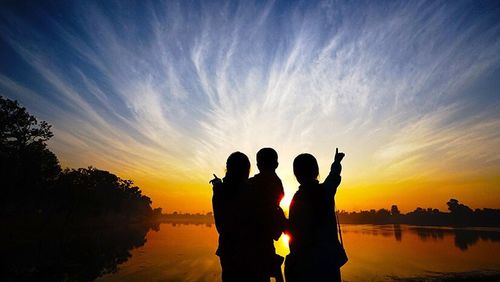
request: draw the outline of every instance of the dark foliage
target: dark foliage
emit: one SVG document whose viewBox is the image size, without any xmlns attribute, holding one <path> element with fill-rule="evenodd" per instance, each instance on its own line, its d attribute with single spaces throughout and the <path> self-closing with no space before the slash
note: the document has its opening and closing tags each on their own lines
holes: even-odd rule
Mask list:
<svg viewBox="0 0 500 282">
<path fill-rule="evenodd" d="M 62 170 L 55 154 L 48 149 L 46 143 L 53 135 L 47 122 L 39 122 L 15 101 L 0 97 L 0 176 L 2 180 L 0 191 L 0 214 L 4 217 L 4 230 L 0 234 L 1 245 L 0 252 L 6 260 L 0 266 L 0 272 L 4 281 L 92 281 L 106 273 L 115 272 L 119 264 L 125 262 L 131 255 L 129 250 L 144 245 L 146 234 L 150 228 L 158 229 L 150 219 L 161 214 L 161 209 L 152 210 L 150 198 L 142 194 L 139 188 L 130 180 L 124 180 L 109 172 L 92 168 L 67 169 Z"/>
<path fill-rule="evenodd" d="M 0 96 L 0 175 L 3 183 L 0 195 L 0 214 L 6 215 L 14 221 L 23 217 L 24 222 L 49 221 L 82 222 L 97 221 L 110 218 L 127 220 L 153 216 L 150 198 L 141 194 L 139 187 L 135 186 L 131 180 L 124 180 L 109 172 L 92 168 L 68 169 L 62 170 L 55 154 L 48 149 L 46 143 L 53 135 L 47 122 L 40 122 L 16 102 Z"/>
<path fill-rule="evenodd" d="M 43 121 L 39 123 L 36 118 L 28 113 L 25 108 L 20 106 L 17 101 L 13 101 L 0 96 L 0 148 L 2 152 L 17 151 L 33 143 L 43 143 L 51 138 L 53 134 L 50 130 L 51 126 L 47 122 Z"/>
<path fill-rule="evenodd" d="M 429 208 L 424 209 L 419 207 L 413 211 L 406 214 L 401 214 L 397 206 L 393 205 L 390 211 L 385 209 L 355 212 L 349 212 L 343 211 L 339 212 L 340 223 L 371 224 L 402 224 L 425 225 L 448 226 L 471 226 L 496 227 L 500 226 L 500 209 L 493 209 L 487 208 L 474 210 L 454 199 L 450 199 L 447 204 L 450 212 L 442 212 L 437 209 Z"/>
<path fill-rule="evenodd" d="M 3 184 L 0 196 L 1 212 L 9 214 L 19 214 L 34 213 L 40 210 L 47 199 L 48 191 L 52 189 L 61 171 L 57 157 L 47 148 L 45 142 L 53 136 L 49 125 L 45 122 L 38 122 L 35 117 L 27 113 L 26 109 L 18 105 L 17 101 L 6 99 L 0 96 L 0 174 Z"/>
<path fill-rule="evenodd" d="M 58 211 L 69 211 L 72 217 L 80 218 L 99 217 L 106 215 L 121 216 L 127 219 L 139 216 L 151 216 L 153 212 L 150 206 L 151 202 L 150 198 L 143 195 L 138 187 L 133 185 L 132 180 L 124 180 L 109 172 L 89 167 L 90 168 L 69 169 L 65 169 L 60 175 L 54 189 L 55 195 L 60 198 L 55 206 Z"/>
</svg>

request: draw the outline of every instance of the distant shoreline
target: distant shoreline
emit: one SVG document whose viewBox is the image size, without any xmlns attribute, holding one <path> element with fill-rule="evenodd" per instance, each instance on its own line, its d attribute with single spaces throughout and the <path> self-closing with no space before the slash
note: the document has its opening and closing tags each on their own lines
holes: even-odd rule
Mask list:
<svg viewBox="0 0 500 282">
<path fill-rule="evenodd" d="M 427 275 L 420 276 L 414 277 L 402 277 L 388 276 L 388 278 L 395 282 L 435 282 L 442 281 L 446 282 L 450 281 L 457 281 L 466 282 L 470 281 L 479 282 L 477 281 L 487 282 L 500 281 L 500 271 L 496 270 L 485 269 L 481 271 L 459 272 L 442 273 L 436 272 L 431 272 Z"/>
<path fill-rule="evenodd" d="M 400 221 L 367 221 L 369 220 L 357 221 L 349 220 L 344 217 L 342 217 L 342 213 L 340 213 L 339 220 L 341 224 L 358 225 L 404 225 L 424 227 L 436 227 L 459 228 L 485 228 L 492 229 L 492 231 L 496 231 L 500 232 L 500 220 L 498 225 L 494 226 L 490 225 L 462 225 L 444 224 L 440 224 L 429 222 L 407 222 L 399 220 Z M 186 213 L 175 213 L 163 214 L 157 217 L 156 221 L 160 223 L 194 224 L 214 224 L 214 220 L 213 215 L 211 212 L 204 214 L 198 213 L 194 214 Z"/>
</svg>

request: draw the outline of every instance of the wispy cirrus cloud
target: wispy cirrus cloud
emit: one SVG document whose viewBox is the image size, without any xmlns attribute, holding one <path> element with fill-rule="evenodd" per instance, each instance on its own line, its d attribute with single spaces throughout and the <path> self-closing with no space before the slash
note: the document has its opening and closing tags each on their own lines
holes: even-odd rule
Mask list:
<svg viewBox="0 0 500 282">
<path fill-rule="evenodd" d="M 280 152 L 280 175 L 291 181 L 291 162 L 296 154 L 306 151 L 315 153 L 326 172 L 334 147 L 339 146 L 349 153 L 345 168 L 346 185 L 356 186 L 357 179 L 388 180 L 395 171 L 399 178 L 428 173 L 445 168 L 460 168 L 464 162 L 475 162 L 480 167 L 500 167 L 499 137 L 498 110 L 500 99 L 494 77 L 498 72 L 500 48 L 499 6 L 481 7 L 472 2 L 449 3 L 435 2 L 354 3 L 322 1 L 316 4 L 279 2 L 157 2 L 135 3 L 82 1 L 78 3 L 31 7 L 29 11 L 22 5 L 11 4 L 0 12 L 0 36 L 6 56 L 11 56 L 17 66 L 0 68 L 0 94 L 20 100 L 33 112 L 54 125 L 55 136 L 51 146 L 66 164 L 72 166 L 94 165 L 117 170 L 123 174 L 165 181 L 203 183 L 215 170 L 220 172 L 229 153 L 238 149 L 252 156 L 262 146 L 274 146 Z M 174 187 L 156 188 L 172 194 Z M 287 182 L 289 191 L 293 191 L 294 182 Z M 408 175 L 400 175 L 404 166 Z"/>
</svg>

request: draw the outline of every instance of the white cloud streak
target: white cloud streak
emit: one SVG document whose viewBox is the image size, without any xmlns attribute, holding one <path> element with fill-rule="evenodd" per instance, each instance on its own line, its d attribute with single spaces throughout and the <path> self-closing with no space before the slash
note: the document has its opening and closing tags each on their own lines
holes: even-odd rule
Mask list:
<svg viewBox="0 0 500 282">
<path fill-rule="evenodd" d="M 314 152 L 325 169 L 336 145 L 348 152 L 346 174 L 353 177 L 404 162 L 417 163 L 429 170 L 458 166 L 465 162 L 478 162 L 499 168 L 500 126 L 496 112 L 500 101 L 498 90 L 487 97 L 475 97 L 474 88 L 478 81 L 498 68 L 500 54 L 499 23 L 486 24 L 495 14 L 469 19 L 468 9 L 443 3 L 399 2 L 384 8 L 374 3 L 361 7 L 327 1 L 317 6 L 300 7 L 279 2 L 256 4 L 249 1 L 190 4 L 183 2 L 149 3 L 139 13 L 121 3 L 111 5 L 115 12 L 110 15 L 110 8 L 84 1 L 66 16 L 71 20 L 48 16 L 51 38 L 27 18 L 15 13 L 3 12 L 0 35 L 36 74 L 40 87 L 17 81 L 7 73 L 0 74 L 0 94 L 18 99 L 34 112 L 54 125 L 55 135 L 52 146 L 68 164 L 77 166 L 94 165 L 123 168 L 123 173 L 131 172 L 180 181 L 205 181 L 212 171 L 220 171 L 229 153 L 236 150 L 246 152 L 252 160 L 256 151 L 263 146 L 276 146 L 281 156 L 281 174 L 291 177 L 291 161 L 296 154 L 306 151 Z M 479 113 L 469 107 L 482 99 L 491 106 Z M 21 27 L 27 31 L 19 34 L 12 26 Z M 428 157 L 429 152 L 439 159 L 439 164 Z M 60 56 L 52 49 L 55 45 L 62 50 Z"/>
</svg>

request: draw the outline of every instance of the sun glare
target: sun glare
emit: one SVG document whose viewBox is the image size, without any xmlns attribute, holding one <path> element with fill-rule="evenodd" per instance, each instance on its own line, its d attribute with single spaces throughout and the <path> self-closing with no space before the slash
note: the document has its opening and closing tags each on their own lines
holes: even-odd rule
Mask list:
<svg viewBox="0 0 500 282">
<path fill-rule="evenodd" d="M 286 213 L 289 209 L 290 204 L 293 197 L 293 195 L 291 194 L 286 194 L 281 200 L 279 205 Z"/>
<path fill-rule="evenodd" d="M 283 244 L 284 244 L 288 247 L 290 239 L 290 238 L 288 234 L 283 234 L 282 236 L 282 240 Z"/>
</svg>

